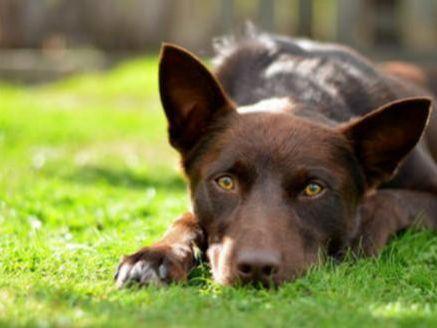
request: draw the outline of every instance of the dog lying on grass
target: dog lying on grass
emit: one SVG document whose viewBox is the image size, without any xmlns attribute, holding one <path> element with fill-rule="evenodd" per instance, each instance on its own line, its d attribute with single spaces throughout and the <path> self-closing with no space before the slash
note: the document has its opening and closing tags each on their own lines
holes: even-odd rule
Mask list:
<svg viewBox="0 0 437 328">
<path fill-rule="evenodd" d="M 159 80 L 161 100 L 168 120 L 170 144 L 181 154 L 183 168 L 189 181 L 193 211 L 178 218 L 160 241 L 122 259 L 116 274 L 116 284 L 121 287 L 136 281 L 139 285 L 185 281 L 189 272 L 196 265 L 195 253 L 198 248 L 209 260 L 214 280 L 221 284 L 256 283 L 268 286 L 290 281 L 301 275 L 320 259 L 320 254 L 341 259 L 347 249 L 367 255 L 376 255 L 392 236 L 413 225 L 436 229 L 437 222 L 437 115 L 431 115 L 432 99 L 431 92 L 402 70 L 402 64 L 378 67 L 346 47 L 264 34 L 253 34 L 229 42 L 218 49 L 215 72 L 210 72 L 192 53 L 167 43 L 162 49 L 159 70 Z"/>
</svg>

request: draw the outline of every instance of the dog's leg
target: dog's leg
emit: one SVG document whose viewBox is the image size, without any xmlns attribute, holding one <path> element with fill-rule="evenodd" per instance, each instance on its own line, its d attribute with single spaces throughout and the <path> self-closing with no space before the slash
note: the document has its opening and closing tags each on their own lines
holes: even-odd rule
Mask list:
<svg viewBox="0 0 437 328">
<path fill-rule="evenodd" d="M 196 249 L 201 249 L 205 239 L 203 231 L 194 215 L 188 212 L 175 221 L 160 241 L 149 247 L 145 247 L 131 255 L 123 257 L 118 267 L 115 277 L 116 283 L 119 288 L 135 282 L 141 285 L 152 283 L 159 284 L 185 281 L 188 274 L 195 265 L 195 255 Z"/>
<path fill-rule="evenodd" d="M 393 236 L 397 233 L 411 226 L 415 225 L 433 229 L 437 229 L 437 195 L 424 192 L 405 190 L 387 189 L 383 189 L 366 198 L 360 210 L 361 218 L 361 223 L 358 235 L 353 244 L 357 251 L 364 252 L 365 255 L 376 255 Z"/>
</svg>

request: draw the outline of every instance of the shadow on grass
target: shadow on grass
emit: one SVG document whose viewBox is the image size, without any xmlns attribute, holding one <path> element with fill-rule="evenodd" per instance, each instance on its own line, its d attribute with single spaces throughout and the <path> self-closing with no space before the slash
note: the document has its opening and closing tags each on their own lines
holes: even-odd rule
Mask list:
<svg viewBox="0 0 437 328">
<path fill-rule="evenodd" d="M 133 189 L 143 189 L 153 187 L 158 188 L 180 190 L 186 190 L 186 183 L 182 178 L 170 172 L 158 172 L 153 176 L 139 173 L 126 169 L 118 169 L 96 166 L 84 166 L 66 174 L 61 174 L 61 178 L 75 183 L 86 184 L 91 184 L 104 183 L 116 187 L 123 187 Z"/>
</svg>

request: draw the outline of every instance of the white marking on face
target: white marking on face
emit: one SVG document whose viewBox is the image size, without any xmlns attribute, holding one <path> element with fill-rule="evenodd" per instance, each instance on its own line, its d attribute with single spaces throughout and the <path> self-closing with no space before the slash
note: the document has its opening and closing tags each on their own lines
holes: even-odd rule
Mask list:
<svg viewBox="0 0 437 328">
<path fill-rule="evenodd" d="M 234 248 L 234 241 L 228 238 L 225 238 L 222 244 L 213 244 L 208 247 L 207 253 L 209 260 L 214 281 L 220 284 L 225 285 L 229 283 L 232 276 L 232 272 L 231 268 L 228 263 L 229 259 Z"/>
</svg>

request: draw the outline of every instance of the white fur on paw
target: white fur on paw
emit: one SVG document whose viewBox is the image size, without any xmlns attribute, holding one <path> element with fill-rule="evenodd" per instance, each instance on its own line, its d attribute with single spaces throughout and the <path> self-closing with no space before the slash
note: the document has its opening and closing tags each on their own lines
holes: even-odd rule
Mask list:
<svg viewBox="0 0 437 328">
<path fill-rule="evenodd" d="M 124 287 L 132 283 L 138 283 L 141 285 L 152 284 L 159 285 L 162 283 L 161 272 L 161 266 L 159 269 L 159 275 L 156 271 L 151 264 L 146 261 L 142 260 L 132 264 L 124 264 L 119 268 L 116 280 L 116 284 L 118 288 Z"/>
</svg>

